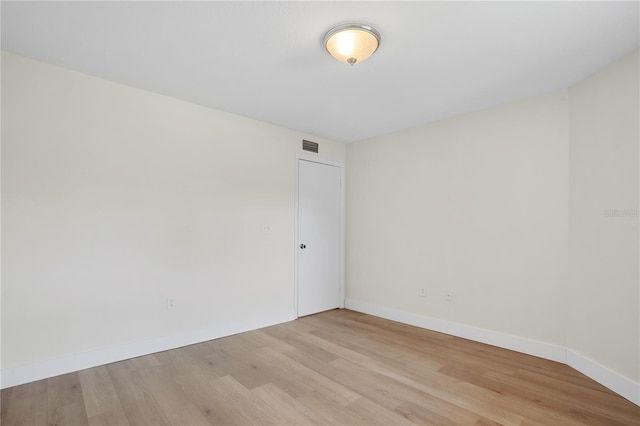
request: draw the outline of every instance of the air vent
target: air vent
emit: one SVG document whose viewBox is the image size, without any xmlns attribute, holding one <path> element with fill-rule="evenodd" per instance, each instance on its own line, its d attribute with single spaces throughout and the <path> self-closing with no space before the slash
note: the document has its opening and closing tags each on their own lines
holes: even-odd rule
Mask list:
<svg viewBox="0 0 640 426">
<path fill-rule="evenodd" d="M 302 140 L 302 150 L 317 153 L 319 152 L 319 144 L 317 143 L 306 140 Z"/>
</svg>

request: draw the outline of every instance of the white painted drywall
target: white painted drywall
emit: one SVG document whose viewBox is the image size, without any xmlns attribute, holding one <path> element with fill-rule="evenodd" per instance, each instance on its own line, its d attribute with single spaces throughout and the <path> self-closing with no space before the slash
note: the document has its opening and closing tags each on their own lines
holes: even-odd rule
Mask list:
<svg viewBox="0 0 640 426">
<path fill-rule="evenodd" d="M 62 364 L 74 368 L 78 354 L 89 353 L 88 360 L 108 360 L 111 354 L 130 355 L 231 330 L 257 326 L 272 319 L 293 318 L 293 233 L 295 157 L 304 134 L 172 99 L 2 53 L 2 208 L 3 248 L 2 291 L 2 369 L 36 366 L 41 376 Z M 639 328 L 638 247 L 638 52 L 569 90 L 354 144 L 347 147 L 347 296 L 355 306 L 380 306 L 383 312 L 401 312 L 393 318 L 430 318 L 426 323 L 492 334 L 484 340 L 498 344 L 506 339 L 549 349 L 560 360 L 560 349 L 567 348 L 567 362 L 604 383 L 613 376 L 611 388 L 638 402 Z M 320 139 L 323 159 L 344 162 L 344 146 Z M 167 297 L 175 297 L 175 310 L 167 312 L 165 305 Z M 417 296 L 423 286 L 427 297 Z"/>
<path fill-rule="evenodd" d="M 640 405 L 640 371 L 639 184 L 639 71 L 637 50 L 572 88 L 560 92 L 347 146 L 347 306 L 416 324 L 430 324 L 432 328 L 543 356 L 566 362 Z M 424 286 L 426 297 L 417 295 Z"/>
<path fill-rule="evenodd" d="M 300 152 L 302 137 L 320 142 L 321 158 L 343 163 L 345 146 L 279 127 L 125 86 L 3 52 L 2 67 L 2 371 L 64 359 L 92 351 L 147 341 L 161 342 L 234 323 L 261 325 L 261 318 L 294 319 L 294 202 L 296 154 Z M 169 312 L 166 307 L 166 297 L 172 297 L 176 306 Z"/>
<path fill-rule="evenodd" d="M 564 345 L 564 323 L 567 274 L 568 151 L 567 92 L 560 92 L 398 133 L 347 145 L 347 299 L 378 305 L 554 344 Z M 424 286 L 427 297 L 417 295 Z"/>
<path fill-rule="evenodd" d="M 572 349 L 635 381 L 640 382 L 640 320 L 639 233 L 638 170 L 640 111 L 639 106 L 639 79 L 638 52 L 636 51 L 570 89 L 570 133 L 569 284 L 567 344 Z"/>
</svg>

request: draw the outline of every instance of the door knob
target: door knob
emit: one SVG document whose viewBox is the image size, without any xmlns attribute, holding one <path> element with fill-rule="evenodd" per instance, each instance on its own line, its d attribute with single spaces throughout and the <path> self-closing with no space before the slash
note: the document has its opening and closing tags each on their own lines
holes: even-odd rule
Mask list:
<svg viewBox="0 0 640 426">
<path fill-rule="evenodd" d="M 300 244 L 300 249 L 305 249 L 306 247 L 306 245 L 304 244 Z"/>
</svg>

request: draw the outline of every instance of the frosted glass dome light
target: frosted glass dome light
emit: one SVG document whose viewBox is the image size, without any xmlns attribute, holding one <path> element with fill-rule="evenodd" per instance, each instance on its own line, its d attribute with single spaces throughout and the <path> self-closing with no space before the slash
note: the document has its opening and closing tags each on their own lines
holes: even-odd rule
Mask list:
<svg viewBox="0 0 640 426">
<path fill-rule="evenodd" d="M 372 55 L 379 47 L 381 39 L 380 35 L 377 30 L 370 26 L 362 24 L 346 24 L 335 27 L 325 34 L 324 41 L 325 47 L 329 54 L 339 61 L 353 66 L 356 63 L 362 62 Z"/>
</svg>

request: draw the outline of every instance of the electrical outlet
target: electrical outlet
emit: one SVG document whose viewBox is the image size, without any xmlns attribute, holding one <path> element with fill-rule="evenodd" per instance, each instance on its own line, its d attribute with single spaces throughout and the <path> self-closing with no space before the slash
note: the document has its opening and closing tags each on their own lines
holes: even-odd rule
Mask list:
<svg viewBox="0 0 640 426">
<path fill-rule="evenodd" d="M 445 294 L 445 300 L 449 302 L 453 301 L 453 292 L 449 291 L 448 290 Z"/>
<path fill-rule="evenodd" d="M 166 301 L 167 310 L 173 310 L 175 306 L 174 299 L 170 297 L 168 297 Z"/>
<path fill-rule="evenodd" d="M 426 297 L 426 289 L 423 287 L 419 289 L 419 293 L 418 293 L 420 297 Z"/>
</svg>

